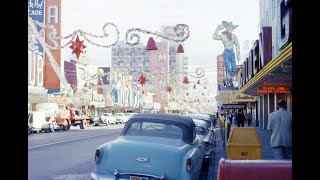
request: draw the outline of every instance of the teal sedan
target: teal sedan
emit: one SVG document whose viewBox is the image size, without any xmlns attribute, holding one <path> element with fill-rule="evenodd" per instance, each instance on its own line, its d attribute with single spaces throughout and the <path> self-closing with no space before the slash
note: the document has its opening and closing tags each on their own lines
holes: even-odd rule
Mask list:
<svg viewBox="0 0 320 180">
<path fill-rule="evenodd" d="M 203 159 L 205 152 L 203 147 L 196 135 L 195 124 L 191 118 L 176 115 L 162 114 L 137 114 L 129 119 L 127 123 L 124 127 L 119 137 L 98 147 L 95 153 L 95 162 L 91 178 L 93 180 L 120 180 L 124 179 L 129 180 L 157 180 L 155 179 L 166 180 L 196 180 L 200 177 Z"/>
</svg>

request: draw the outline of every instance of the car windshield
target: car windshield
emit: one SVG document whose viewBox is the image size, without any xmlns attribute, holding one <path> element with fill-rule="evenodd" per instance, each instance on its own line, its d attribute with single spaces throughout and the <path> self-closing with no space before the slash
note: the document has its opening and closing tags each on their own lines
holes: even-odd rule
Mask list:
<svg viewBox="0 0 320 180">
<path fill-rule="evenodd" d="M 206 135 L 205 134 L 209 131 L 207 131 L 209 127 L 208 122 L 204 120 L 198 119 L 193 119 L 194 122 L 196 127 L 195 130 L 196 128 L 196 134 Z"/>
<path fill-rule="evenodd" d="M 161 123 L 149 122 L 133 122 L 128 128 L 125 134 L 125 136 L 146 136 L 159 137 L 172 139 L 181 140 L 183 139 L 183 130 L 181 127 L 174 125 Z"/>
<path fill-rule="evenodd" d="M 105 113 L 104 112 L 103 116 L 109 116 L 109 114 Z"/>
</svg>

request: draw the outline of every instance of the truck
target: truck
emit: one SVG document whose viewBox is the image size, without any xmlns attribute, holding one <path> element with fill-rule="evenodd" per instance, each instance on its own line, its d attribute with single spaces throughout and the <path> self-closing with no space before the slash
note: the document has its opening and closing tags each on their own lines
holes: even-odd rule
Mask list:
<svg viewBox="0 0 320 180">
<path fill-rule="evenodd" d="M 46 119 L 45 112 L 37 111 L 32 111 L 28 113 L 28 135 L 32 133 L 38 133 L 43 131 L 47 132 L 51 132 L 53 128 L 53 124 L 48 122 Z"/>
<path fill-rule="evenodd" d="M 60 109 L 57 103 L 40 103 L 36 105 L 36 107 L 37 111 L 44 112 L 45 114 L 46 119 L 49 124 L 49 127 L 51 122 L 53 125 L 53 129 L 56 130 L 61 130 L 66 131 L 70 129 L 70 126 L 80 126 L 80 129 L 84 129 L 87 124 L 87 123 L 91 123 L 92 119 L 93 118 L 83 115 L 79 115 L 82 114 L 77 111 L 74 111 L 70 108 L 65 107 L 61 108 Z"/>
</svg>

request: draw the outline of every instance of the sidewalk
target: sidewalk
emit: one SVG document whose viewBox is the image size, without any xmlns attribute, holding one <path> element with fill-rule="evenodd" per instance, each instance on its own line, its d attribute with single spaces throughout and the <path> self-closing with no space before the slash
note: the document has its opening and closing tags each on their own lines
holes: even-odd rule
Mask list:
<svg viewBox="0 0 320 180">
<path fill-rule="evenodd" d="M 217 180 L 218 169 L 219 161 L 222 158 L 227 159 L 227 143 L 225 140 L 225 148 L 223 145 L 223 139 L 220 132 L 220 127 L 217 125 L 215 129 L 215 133 L 216 143 L 215 151 L 213 153 L 213 161 L 214 159 L 213 168 L 213 173 L 214 173 L 212 177 L 213 180 Z M 256 130 L 262 146 L 262 159 L 266 160 L 270 160 L 274 159 L 272 149 L 270 143 L 271 133 L 261 127 L 256 127 L 252 125 L 251 126 L 251 127 L 255 127 Z M 231 129 L 238 126 L 233 123 L 231 127 Z M 244 127 L 248 127 L 246 123 Z M 226 140 L 226 135 L 225 138 Z"/>
</svg>

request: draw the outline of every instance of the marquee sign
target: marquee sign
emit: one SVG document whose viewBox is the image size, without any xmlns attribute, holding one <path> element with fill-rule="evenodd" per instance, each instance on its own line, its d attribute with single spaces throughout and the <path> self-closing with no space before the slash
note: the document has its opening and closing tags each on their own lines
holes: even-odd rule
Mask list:
<svg viewBox="0 0 320 180">
<path fill-rule="evenodd" d="M 247 105 L 246 107 L 246 104 L 223 104 L 221 108 L 224 109 L 246 109 Z"/>
<path fill-rule="evenodd" d="M 258 87 L 258 89 L 257 89 L 259 93 L 289 93 L 290 91 L 291 90 L 287 87 Z"/>
<path fill-rule="evenodd" d="M 231 96 L 231 101 L 234 102 L 253 102 L 257 101 L 256 97 L 254 96 L 249 95 L 245 94 L 233 94 L 235 95 Z"/>
</svg>

